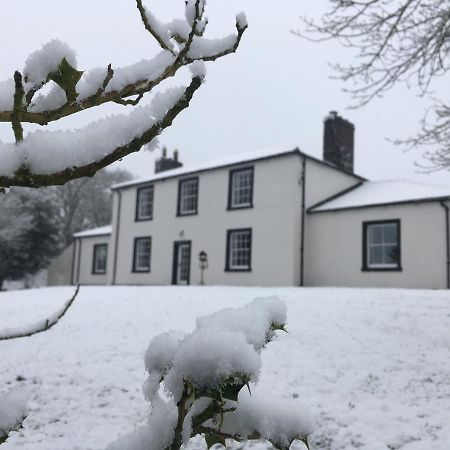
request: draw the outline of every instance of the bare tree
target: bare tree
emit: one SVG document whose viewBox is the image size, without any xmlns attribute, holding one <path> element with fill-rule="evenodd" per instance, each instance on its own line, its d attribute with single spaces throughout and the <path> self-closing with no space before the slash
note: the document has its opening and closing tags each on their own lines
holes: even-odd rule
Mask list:
<svg viewBox="0 0 450 450">
<path fill-rule="evenodd" d="M 162 50 L 152 60 L 143 60 L 131 66 L 115 69 L 111 64 L 106 68 L 84 72 L 77 70 L 74 53 L 67 45 L 55 40 L 29 56 L 23 72 L 15 71 L 13 80 L 0 83 L 0 122 L 10 122 L 15 138 L 15 144 L 0 143 L 0 187 L 7 187 L 15 185 L 33 187 L 62 184 L 70 180 L 92 175 L 102 168 L 152 142 L 165 128 L 169 127 L 181 111 L 187 108 L 194 94 L 200 87 L 204 78 L 202 63 L 215 60 L 236 51 L 247 26 L 245 15 L 237 15 L 236 23 L 237 33 L 222 39 L 210 40 L 204 37 L 208 22 L 205 13 L 205 0 L 186 0 L 186 17 L 163 24 L 143 5 L 142 0 L 136 0 L 136 5 L 145 28 Z M 43 126 L 60 119 L 106 103 L 135 106 L 150 92 L 185 66 L 191 68 L 192 76 L 190 84 L 182 88 L 168 90 L 154 96 L 152 105 L 142 108 L 128 116 L 120 116 L 91 124 L 87 128 L 71 132 L 34 132 L 24 136 L 23 123 L 31 123 Z M 49 94 L 41 91 L 49 82 L 52 86 Z"/>
<path fill-rule="evenodd" d="M 405 83 L 416 86 L 422 96 L 431 96 L 430 90 L 433 79 L 447 74 L 450 68 L 450 3 L 436 0 L 330 0 L 330 7 L 318 22 L 306 17 L 301 18 L 307 28 L 296 33 L 313 41 L 337 40 L 343 45 L 357 50 L 356 64 L 348 65 L 335 64 L 334 69 L 337 77 L 345 82 L 352 82 L 353 86 L 344 90 L 352 94 L 357 107 L 365 105 L 373 99 L 384 94 L 398 83 Z M 437 167 L 450 165 L 450 106 L 435 98 L 435 105 L 425 115 L 422 121 L 420 130 L 415 137 L 395 142 L 411 145 L 425 145 L 433 150 L 425 152 L 428 159 Z"/>
<path fill-rule="evenodd" d="M 132 174 L 126 170 L 120 169 L 111 170 L 108 168 L 99 171 L 92 177 L 87 177 L 73 180 L 61 186 L 53 186 L 43 189 L 43 192 L 49 196 L 59 212 L 61 227 L 62 248 L 67 247 L 73 240 L 73 233 L 91 228 L 107 225 L 111 223 L 112 207 L 112 195 L 111 186 L 116 183 L 132 179 Z"/>
</svg>

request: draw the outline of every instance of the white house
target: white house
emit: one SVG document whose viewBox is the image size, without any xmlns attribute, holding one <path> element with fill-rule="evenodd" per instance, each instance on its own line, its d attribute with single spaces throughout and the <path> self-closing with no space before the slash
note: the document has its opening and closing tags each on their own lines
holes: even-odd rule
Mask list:
<svg viewBox="0 0 450 450">
<path fill-rule="evenodd" d="M 192 168 L 183 167 L 176 156 L 168 159 L 165 154 L 156 164 L 156 174 L 146 178 L 118 184 L 113 187 L 113 221 L 111 226 L 76 233 L 71 266 L 71 282 L 86 284 L 199 284 L 203 278 L 205 284 L 233 285 L 340 286 L 376 286 L 430 288 L 448 288 L 450 283 L 449 272 L 449 218 L 450 190 L 408 182 L 371 182 L 353 173 L 353 125 L 332 112 L 324 124 L 324 160 L 319 160 L 296 149 L 266 149 L 248 154 L 233 156 Z M 199 258 L 200 253 L 208 260 L 202 274 Z"/>
</svg>

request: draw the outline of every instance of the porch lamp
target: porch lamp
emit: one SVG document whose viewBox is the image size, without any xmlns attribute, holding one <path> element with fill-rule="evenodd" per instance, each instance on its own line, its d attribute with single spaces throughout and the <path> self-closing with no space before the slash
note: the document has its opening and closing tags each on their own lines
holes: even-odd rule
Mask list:
<svg viewBox="0 0 450 450">
<path fill-rule="evenodd" d="M 201 272 L 200 285 L 204 285 L 204 271 L 208 266 L 208 256 L 206 252 L 202 250 L 199 254 L 199 267 L 201 270 Z"/>
</svg>

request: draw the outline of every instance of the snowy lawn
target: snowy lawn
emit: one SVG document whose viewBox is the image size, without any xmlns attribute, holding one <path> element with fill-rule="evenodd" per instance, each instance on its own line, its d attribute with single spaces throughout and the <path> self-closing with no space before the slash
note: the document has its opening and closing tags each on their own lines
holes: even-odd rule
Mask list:
<svg viewBox="0 0 450 450">
<path fill-rule="evenodd" d="M 33 391 L 30 412 L 23 430 L 10 438 L 1 449 L 56 450 L 100 450 L 117 437 L 145 421 L 147 406 L 140 391 L 145 377 L 142 355 L 153 335 L 173 329 L 192 331 L 197 317 L 228 306 L 240 306 L 259 296 L 277 295 L 288 303 L 288 334 L 283 334 L 263 352 L 263 368 L 258 389 L 272 393 L 282 398 L 296 398 L 300 405 L 308 405 L 315 419 L 316 429 L 311 437 L 312 449 L 357 449 L 450 450 L 450 293 L 443 291 L 203 287 L 83 287 L 76 302 L 61 322 L 48 332 L 28 338 L 0 343 L 0 394 L 18 386 L 30 386 Z M 72 294 L 74 288 L 49 288 L 36 290 L 0 293 L 0 329 L 35 322 L 61 306 Z"/>
</svg>

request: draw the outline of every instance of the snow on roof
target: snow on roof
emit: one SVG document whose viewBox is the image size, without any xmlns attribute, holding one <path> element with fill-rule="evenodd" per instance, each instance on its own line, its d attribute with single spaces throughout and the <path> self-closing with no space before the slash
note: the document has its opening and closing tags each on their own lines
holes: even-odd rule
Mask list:
<svg viewBox="0 0 450 450">
<path fill-rule="evenodd" d="M 112 230 L 112 226 L 111 225 L 107 225 L 107 226 L 100 227 L 87 230 L 76 233 L 72 235 L 77 238 L 80 237 L 85 237 L 98 236 L 111 234 Z"/>
<path fill-rule="evenodd" d="M 209 161 L 193 166 L 188 166 L 161 172 L 157 174 L 150 176 L 116 184 L 112 186 L 112 189 L 117 189 L 167 178 L 179 176 L 195 172 L 198 172 L 230 165 L 257 160 L 280 155 L 298 152 L 299 154 L 300 152 L 298 148 L 275 147 L 266 147 L 250 152 L 229 155 L 220 159 Z"/>
<path fill-rule="evenodd" d="M 357 187 L 346 192 L 341 195 L 310 209 L 311 212 L 362 207 L 397 203 L 437 199 L 450 198 L 450 188 L 427 184 L 403 180 L 391 180 L 389 181 L 380 181 L 364 182 Z"/>
</svg>

